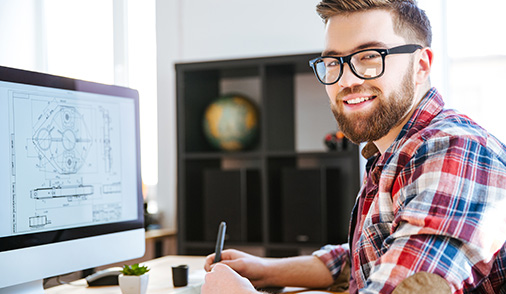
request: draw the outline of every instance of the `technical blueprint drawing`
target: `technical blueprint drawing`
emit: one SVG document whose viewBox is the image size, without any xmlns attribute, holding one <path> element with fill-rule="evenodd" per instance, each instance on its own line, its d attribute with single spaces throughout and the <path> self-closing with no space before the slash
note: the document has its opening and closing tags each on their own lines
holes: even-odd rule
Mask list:
<svg viewBox="0 0 506 294">
<path fill-rule="evenodd" d="M 42 94 L 20 91 L 10 91 L 9 95 L 12 171 L 12 203 L 13 233 L 20 233 L 69 227 L 79 225 L 92 225 L 121 219 L 122 215 L 121 134 L 121 120 L 119 104 L 108 101 L 78 99 L 68 92 L 68 97 L 60 92 Z"/>
</svg>

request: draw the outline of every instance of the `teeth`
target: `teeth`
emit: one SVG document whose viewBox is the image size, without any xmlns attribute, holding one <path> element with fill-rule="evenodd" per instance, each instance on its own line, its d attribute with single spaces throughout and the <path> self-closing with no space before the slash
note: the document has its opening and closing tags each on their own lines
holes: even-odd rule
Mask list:
<svg viewBox="0 0 506 294">
<path fill-rule="evenodd" d="M 356 104 L 361 103 L 365 101 L 367 101 L 373 98 L 371 97 L 359 97 L 354 99 L 348 100 L 345 102 L 348 104 Z"/>
</svg>

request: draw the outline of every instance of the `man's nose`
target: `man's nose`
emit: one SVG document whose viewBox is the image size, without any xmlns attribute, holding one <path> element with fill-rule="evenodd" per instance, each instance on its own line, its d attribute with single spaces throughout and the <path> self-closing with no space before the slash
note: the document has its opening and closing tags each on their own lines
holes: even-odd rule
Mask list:
<svg viewBox="0 0 506 294">
<path fill-rule="evenodd" d="M 342 70 L 343 72 L 341 77 L 338 82 L 338 85 L 343 88 L 350 88 L 354 86 L 363 84 L 364 80 L 356 76 L 352 71 L 349 64 L 344 62 Z"/>
</svg>

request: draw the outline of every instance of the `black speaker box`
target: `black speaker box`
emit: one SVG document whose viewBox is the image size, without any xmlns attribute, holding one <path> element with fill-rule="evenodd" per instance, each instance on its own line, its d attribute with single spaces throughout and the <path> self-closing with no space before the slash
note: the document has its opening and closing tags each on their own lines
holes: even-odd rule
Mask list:
<svg viewBox="0 0 506 294">
<path fill-rule="evenodd" d="M 241 228 L 243 213 L 243 206 L 241 194 L 241 172 L 237 170 L 204 170 L 204 215 L 205 241 L 216 241 L 219 225 L 223 221 L 227 222 L 226 241 L 241 241 L 242 237 L 242 232 Z"/>
<path fill-rule="evenodd" d="M 283 236 L 284 242 L 308 243 L 322 243 L 322 171 L 314 169 L 295 169 L 289 168 L 282 171 L 282 189 Z"/>
</svg>

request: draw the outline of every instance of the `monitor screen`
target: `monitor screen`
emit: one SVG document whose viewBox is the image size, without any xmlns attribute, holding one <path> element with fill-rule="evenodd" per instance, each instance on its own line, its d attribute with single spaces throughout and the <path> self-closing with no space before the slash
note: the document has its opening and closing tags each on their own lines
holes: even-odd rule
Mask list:
<svg viewBox="0 0 506 294">
<path fill-rule="evenodd" d="M 0 260 L 11 262 L 13 267 L 22 267 L 11 277 L 0 274 L 0 289 L 55 275 L 142 256 L 144 249 L 144 237 L 140 169 L 138 92 L 132 89 L 72 79 L 8 68 L 0 67 L 0 183 Z M 49 270 L 24 270 L 28 267 L 46 267 L 46 262 L 57 263 Z M 118 249 L 126 244 L 133 244 L 131 249 Z M 127 243 L 119 243 L 122 235 L 127 237 Z M 31 260 L 22 261 L 17 259 L 31 255 Z M 72 266 L 72 259 L 65 259 L 66 255 L 76 260 Z M 1 264 L 7 268 L 12 268 L 10 264 Z"/>
</svg>

